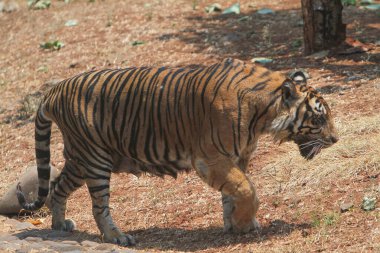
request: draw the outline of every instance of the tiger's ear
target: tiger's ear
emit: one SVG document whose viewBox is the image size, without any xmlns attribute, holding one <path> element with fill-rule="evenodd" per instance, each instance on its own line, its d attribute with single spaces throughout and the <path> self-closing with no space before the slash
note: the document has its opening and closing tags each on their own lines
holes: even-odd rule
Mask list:
<svg viewBox="0 0 380 253">
<path fill-rule="evenodd" d="M 292 72 L 288 75 L 291 80 L 292 80 L 297 84 L 301 85 L 305 85 L 307 82 L 307 78 L 308 80 L 309 76 L 305 71 L 301 70 L 297 70 Z"/>
<path fill-rule="evenodd" d="M 292 80 L 286 79 L 288 80 L 285 80 L 281 87 L 282 91 L 282 98 L 285 105 L 289 108 L 300 98 L 300 96 L 297 90 L 296 85 Z"/>
</svg>

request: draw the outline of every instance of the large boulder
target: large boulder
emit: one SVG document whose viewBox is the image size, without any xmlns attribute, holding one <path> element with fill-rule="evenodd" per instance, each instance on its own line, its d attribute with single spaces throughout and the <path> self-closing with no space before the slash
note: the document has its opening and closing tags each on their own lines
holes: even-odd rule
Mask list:
<svg viewBox="0 0 380 253">
<path fill-rule="evenodd" d="M 0 214 L 17 214 L 22 209 L 18 202 L 16 194 L 16 185 L 20 182 L 22 190 L 25 195 L 27 201 L 31 202 L 37 199 L 38 187 L 38 181 L 37 166 L 31 166 L 26 169 L 26 171 L 17 182 L 13 183 L 9 188 L 8 192 L 0 199 Z M 51 166 L 50 181 L 54 180 L 59 174 L 59 171 L 55 167 Z M 49 209 L 50 205 L 50 198 L 48 197 L 46 204 Z"/>
</svg>

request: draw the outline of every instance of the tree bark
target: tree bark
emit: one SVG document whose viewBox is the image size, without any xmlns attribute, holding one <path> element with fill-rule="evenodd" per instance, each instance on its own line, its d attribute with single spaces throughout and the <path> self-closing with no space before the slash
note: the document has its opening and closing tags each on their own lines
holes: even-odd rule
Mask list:
<svg viewBox="0 0 380 253">
<path fill-rule="evenodd" d="M 323 50 L 338 46 L 345 41 L 346 35 L 346 25 L 342 23 L 342 11 L 343 7 L 340 0 L 302 0 L 302 11 L 304 23 L 304 53 L 307 55 Z"/>
</svg>

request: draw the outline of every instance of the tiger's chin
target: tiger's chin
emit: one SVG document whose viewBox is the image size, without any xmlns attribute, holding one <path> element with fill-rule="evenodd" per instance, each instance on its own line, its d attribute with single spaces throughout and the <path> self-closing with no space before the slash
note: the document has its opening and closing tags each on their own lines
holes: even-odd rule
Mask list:
<svg viewBox="0 0 380 253">
<path fill-rule="evenodd" d="M 320 153 L 323 148 L 325 148 L 323 144 L 317 140 L 312 139 L 307 137 L 308 136 L 297 136 L 292 140 L 298 145 L 300 153 L 306 160 L 310 160 Z"/>
</svg>

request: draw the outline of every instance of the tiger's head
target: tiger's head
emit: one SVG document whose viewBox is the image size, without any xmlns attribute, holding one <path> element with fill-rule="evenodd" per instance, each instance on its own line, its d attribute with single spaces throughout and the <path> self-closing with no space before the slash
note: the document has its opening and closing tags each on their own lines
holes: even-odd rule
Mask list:
<svg viewBox="0 0 380 253">
<path fill-rule="evenodd" d="M 329 106 L 319 93 L 313 88 L 307 85 L 305 75 L 301 72 L 295 72 L 292 76 L 284 81 L 281 87 L 282 97 L 282 106 L 285 110 L 272 122 L 272 129 L 275 139 L 281 143 L 287 141 L 293 141 L 298 145 L 301 155 L 308 160 L 313 158 L 324 148 L 329 147 L 338 141 L 338 136 L 335 129 L 333 120 Z"/>
</svg>

